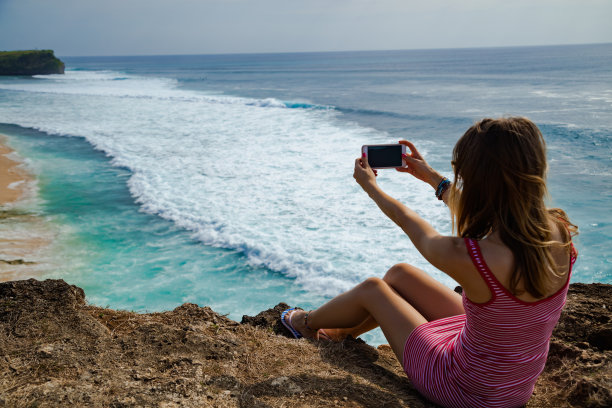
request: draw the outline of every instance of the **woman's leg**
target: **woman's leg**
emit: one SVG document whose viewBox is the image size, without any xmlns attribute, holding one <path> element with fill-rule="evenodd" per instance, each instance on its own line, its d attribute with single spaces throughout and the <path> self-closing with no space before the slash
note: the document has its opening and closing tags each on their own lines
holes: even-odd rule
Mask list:
<svg viewBox="0 0 612 408">
<path fill-rule="evenodd" d="M 387 283 L 428 321 L 465 313 L 460 295 L 431 277 L 423 271 L 409 264 L 397 264 L 388 271 L 383 279 Z M 346 329 L 325 329 L 325 333 L 334 340 L 339 341 L 349 336 L 356 337 L 379 326 L 373 316 L 369 316 L 354 327 Z"/>
<path fill-rule="evenodd" d="M 348 328 L 356 326 L 371 316 L 380 326 L 400 362 L 402 362 L 405 343 L 410 333 L 418 326 L 428 321 L 386 282 L 378 278 L 369 278 L 354 288 L 334 298 L 319 308 L 309 313 L 308 318 L 308 326 L 314 330 L 327 327 Z M 305 319 L 306 311 L 295 311 L 289 317 L 294 328 L 307 337 L 317 334 L 305 327 Z"/>
</svg>

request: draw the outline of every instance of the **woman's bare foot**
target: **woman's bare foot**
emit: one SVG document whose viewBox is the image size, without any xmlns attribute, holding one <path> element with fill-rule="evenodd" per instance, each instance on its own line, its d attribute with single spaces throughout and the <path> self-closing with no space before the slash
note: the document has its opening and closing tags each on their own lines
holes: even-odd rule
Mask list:
<svg viewBox="0 0 612 408">
<path fill-rule="evenodd" d="M 305 338 L 318 340 L 318 331 L 310 329 L 306 327 L 305 317 L 307 312 L 297 309 L 285 315 L 285 321 Z"/>
<path fill-rule="evenodd" d="M 305 319 L 307 312 L 300 309 L 295 309 L 284 316 L 285 323 L 291 327 L 302 336 L 309 339 L 328 341 L 337 342 L 341 342 L 348 337 L 352 335 L 352 329 L 322 329 L 314 330 L 306 327 L 306 319 Z"/>
<path fill-rule="evenodd" d="M 348 337 L 352 335 L 351 329 L 320 329 L 318 333 L 319 333 L 319 339 L 329 340 L 335 342 L 341 342 Z"/>
</svg>

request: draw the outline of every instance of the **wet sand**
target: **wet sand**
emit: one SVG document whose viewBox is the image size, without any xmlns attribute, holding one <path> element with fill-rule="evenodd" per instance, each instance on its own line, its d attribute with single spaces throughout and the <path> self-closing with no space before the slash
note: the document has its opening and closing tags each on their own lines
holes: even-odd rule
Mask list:
<svg viewBox="0 0 612 408">
<path fill-rule="evenodd" d="M 44 266 L 39 263 L 43 251 L 49 246 L 50 240 L 47 226 L 42 218 L 24 209 L 21 204 L 23 200 L 28 198 L 30 192 L 29 187 L 35 178 L 24 167 L 12 149 L 6 145 L 7 137 L 0 134 L 0 282 L 35 277 L 40 277 Z"/>
<path fill-rule="evenodd" d="M 21 167 L 19 162 L 12 159 L 10 156 L 14 151 L 4 144 L 6 140 L 5 136 L 0 135 L 0 205 L 3 205 L 15 202 L 20 199 L 23 195 L 28 182 L 32 180 L 32 177 Z"/>
</svg>

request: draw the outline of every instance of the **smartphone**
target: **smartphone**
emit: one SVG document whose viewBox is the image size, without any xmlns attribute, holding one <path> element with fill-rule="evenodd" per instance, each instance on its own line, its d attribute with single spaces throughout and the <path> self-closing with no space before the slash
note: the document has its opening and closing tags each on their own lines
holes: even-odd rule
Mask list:
<svg viewBox="0 0 612 408">
<path fill-rule="evenodd" d="M 406 146 L 401 144 L 386 144 L 384 145 L 366 145 L 362 146 L 362 153 L 365 153 L 370 167 L 377 169 L 394 168 L 404 167 L 402 155 L 406 153 Z"/>
</svg>

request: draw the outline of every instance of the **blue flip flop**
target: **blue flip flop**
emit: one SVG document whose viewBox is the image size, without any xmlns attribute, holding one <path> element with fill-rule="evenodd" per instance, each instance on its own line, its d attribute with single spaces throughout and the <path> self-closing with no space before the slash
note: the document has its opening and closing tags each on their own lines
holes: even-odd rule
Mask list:
<svg viewBox="0 0 612 408">
<path fill-rule="evenodd" d="M 299 308 L 291 308 L 282 312 L 280 319 L 281 319 L 281 323 L 289 330 L 296 339 L 302 338 L 303 337 L 291 324 L 290 317 L 291 319 L 291 312 L 292 312 L 298 309 Z M 286 315 L 289 319 L 289 321 L 285 320 Z"/>
</svg>

